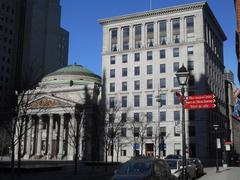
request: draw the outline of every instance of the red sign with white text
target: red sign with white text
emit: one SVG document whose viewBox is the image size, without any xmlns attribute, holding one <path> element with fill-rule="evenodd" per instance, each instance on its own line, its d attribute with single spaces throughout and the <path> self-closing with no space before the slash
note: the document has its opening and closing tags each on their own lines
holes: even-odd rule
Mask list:
<svg viewBox="0 0 240 180">
<path fill-rule="evenodd" d="M 199 100 L 214 99 L 215 98 L 214 94 L 204 94 L 206 95 L 202 95 L 188 96 L 187 95 L 186 100 Z"/>
<path fill-rule="evenodd" d="M 215 104 L 211 103 L 209 104 L 186 104 L 183 106 L 187 109 L 207 109 L 214 108 L 217 106 Z"/>
<path fill-rule="evenodd" d="M 210 104 L 215 102 L 215 100 L 213 99 L 204 99 L 200 100 L 187 100 L 186 99 L 185 104 Z"/>
</svg>

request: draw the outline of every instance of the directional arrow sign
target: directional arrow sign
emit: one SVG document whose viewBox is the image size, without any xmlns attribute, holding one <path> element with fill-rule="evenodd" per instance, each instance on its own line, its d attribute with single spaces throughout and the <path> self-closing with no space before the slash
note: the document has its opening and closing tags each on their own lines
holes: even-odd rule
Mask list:
<svg viewBox="0 0 240 180">
<path fill-rule="evenodd" d="M 206 95 L 202 95 L 188 96 L 185 98 L 188 100 L 197 100 L 210 99 L 214 99 L 215 97 L 215 95 L 213 94 L 204 94 Z"/>
<path fill-rule="evenodd" d="M 213 104 L 215 101 L 215 99 L 203 99 L 201 100 L 187 100 L 186 99 L 185 104 Z"/>
<path fill-rule="evenodd" d="M 211 103 L 207 104 L 185 104 L 184 108 L 185 107 L 187 109 L 205 109 L 214 108 L 217 106 L 215 104 Z"/>
</svg>

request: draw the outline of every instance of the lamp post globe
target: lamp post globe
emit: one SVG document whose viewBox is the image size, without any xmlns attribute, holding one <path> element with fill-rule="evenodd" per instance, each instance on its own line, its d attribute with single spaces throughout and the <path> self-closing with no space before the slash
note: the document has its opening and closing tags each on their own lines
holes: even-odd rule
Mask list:
<svg viewBox="0 0 240 180">
<path fill-rule="evenodd" d="M 185 124 L 185 110 L 184 105 L 185 95 L 185 87 L 187 84 L 189 77 L 189 73 L 183 64 L 180 68 L 176 73 L 175 75 L 176 75 L 178 81 L 180 86 L 181 86 L 181 93 L 182 99 L 181 97 L 182 109 L 182 159 L 183 165 L 182 172 L 183 180 L 187 180 L 187 173 L 186 169 L 187 165 L 186 156 L 186 141 Z"/>
</svg>

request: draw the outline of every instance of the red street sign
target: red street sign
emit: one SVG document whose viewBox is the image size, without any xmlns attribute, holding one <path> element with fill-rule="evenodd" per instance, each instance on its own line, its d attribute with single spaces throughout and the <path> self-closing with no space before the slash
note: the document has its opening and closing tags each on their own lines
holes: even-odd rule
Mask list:
<svg viewBox="0 0 240 180">
<path fill-rule="evenodd" d="M 201 100 L 187 100 L 186 99 L 185 104 L 213 104 L 215 101 L 215 99 L 203 99 Z"/>
<path fill-rule="evenodd" d="M 185 98 L 188 100 L 197 100 L 210 99 L 214 99 L 215 97 L 215 95 L 213 94 L 204 94 L 206 95 L 202 95 L 188 96 Z"/>
<path fill-rule="evenodd" d="M 206 109 L 210 108 L 214 108 L 217 106 L 215 104 L 211 103 L 209 104 L 185 104 L 184 108 L 185 107 L 187 109 L 205 109 L 206 107 Z"/>
<path fill-rule="evenodd" d="M 224 144 L 227 145 L 231 145 L 233 143 L 230 141 L 225 141 Z"/>
</svg>

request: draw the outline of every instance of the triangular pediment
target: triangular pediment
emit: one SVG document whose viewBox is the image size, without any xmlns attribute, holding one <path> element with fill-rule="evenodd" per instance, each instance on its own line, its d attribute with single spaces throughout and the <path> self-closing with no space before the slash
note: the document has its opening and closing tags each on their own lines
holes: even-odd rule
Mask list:
<svg viewBox="0 0 240 180">
<path fill-rule="evenodd" d="M 48 96 L 44 96 L 35 100 L 30 103 L 30 107 L 31 109 L 46 108 L 50 108 L 65 107 L 74 106 L 74 104 L 66 101 L 62 99 L 54 98 Z"/>
</svg>

